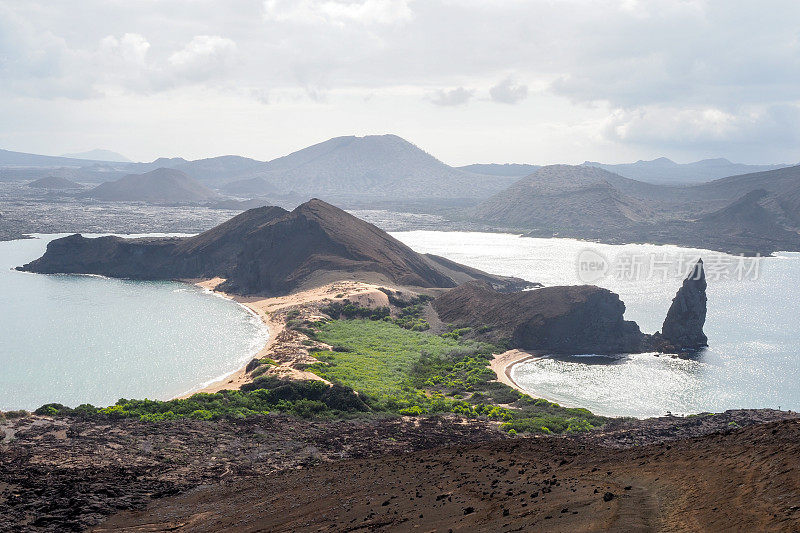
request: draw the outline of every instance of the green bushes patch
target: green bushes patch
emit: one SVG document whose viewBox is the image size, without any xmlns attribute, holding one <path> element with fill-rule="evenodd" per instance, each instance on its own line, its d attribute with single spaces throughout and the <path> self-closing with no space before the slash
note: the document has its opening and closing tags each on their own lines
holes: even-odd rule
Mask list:
<svg viewBox="0 0 800 533">
<path fill-rule="evenodd" d="M 451 412 L 470 417 L 484 417 L 503 422 L 502 429 L 515 432 L 558 433 L 585 431 L 605 423 L 605 419 L 583 409 L 568 409 L 542 399 L 533 399 L 497 381 L 494 372 L 487 368 L 495 348 L 489 344 L 463 339 L 458 335 L 436 335 L 404 329 L 389 321 L 353 320 L 336 320 L 316 325 L 315 338 L 336 347 L 335 351 L 322 351 L 312 353 L 320 362 L 306 368 L 330 381 L 355 389 L 372 409 L 411 416 L 429 413 Z"/>
<path fill-rule="evenodd" d="M 189 398 L 166 401 L 119 399 L 114 406 L 99 408 L 86 404 L 73 409 L 59 404 L 47 404 L 36 410 L 36 414 L 54 416 L 101 416 L 135 418 L 146 421 L 155 421 L 181 419 L 213 420 L 225 417 L 232 418 L 242 418 L 247 416 L 275 412 L 287 413 L 304 418 L 336 418 L 359 415 L 371 410 L 351 389 L 340 385 L 330 386 L 320 381 L 287 381 L 271 376 L 262 376 L 237 391 L 221 391 L 213 394 L 199 393 Z"/>
</svg>

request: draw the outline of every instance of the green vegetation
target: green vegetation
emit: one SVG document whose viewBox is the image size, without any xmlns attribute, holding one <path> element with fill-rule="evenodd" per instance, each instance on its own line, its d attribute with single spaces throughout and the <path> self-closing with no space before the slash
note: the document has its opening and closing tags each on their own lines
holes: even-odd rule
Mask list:
<svg viewBox="0 0 800 533">
<path fill-rule="evenodd" d="M 47 404 L 36 410 L 36 414 L 54 416 L 104 416 L 122 418 L 137 418 L 144 421 L 157 421 L 187 418 L 191 419 L 210 420 L 226 417 L 231 418 L 243 418 L 247 416 L 275 412 L 287 413 L 304 418 L 336 418 L 362 416 L 371 409 L 350 389 L 339 385 L 331 387 L 319 381 L 287 381 L 271 376 L 264 376 L 245 386 L 239 391 L 222 391 L 214 394 L 198 393 L 189 398 L 166 401 L 120 399 L 114 406 L 99 408 L 86 404 L 71 409 L 60 404 Z"/>
<path fill-rule="evenodd" d="M 5 411 L 7 412 L 0 411 L 0 420 L 12 419 L 25 417 L 31 414 L 27 411 L 23 410 L 14 410 L 10 411 Z"/>
<path fill-rule="evenodd" d="M 380 320 L 389 316 L 390 312 L 389 307 L 370 308 L 357 306 L 349 300 L 344 300 L 341 302 L 333 302 L 325 307 L 321 308 L 322 312 L 335 319 L 342 317 L 350 319 L 355 318 L 367 318 L 371 320 Z"/>
<path fill-rule="evenodd" d="M 451 412 L 470 417 L 483 417 L 503 421 L 501 428 L 518 432 L 556 433 L 585 431 L 606 421 L 584 409 L 569 409 L 547 401 L 532 399 L 497 381 L 488 366 L 494 347 L 488 344 L 460 338 L 452 332 L 441 336 L 406 330 L 390 322 L 355 319 L 333 321 L 316 325 L 314 335 L 317 340 L 336 347 L 335 351 L 313 353 L 321 362 L 306 368 L 328 380 L 355 389 L 372 409 L 406 415 Z"/>
<path fill-rule="evenodd" d="M 331 387 L 320 381 L 287 381 L 265 374 L 268 367 L 277 363 L 267 357 L 258 361 L 262 364 L 251 374 L 256 378 L 238 391 L 223 391 L 213 394 L 199 393 L 189 398 L 167 401 L 121 399 L 113 406 L 100 408 L 85 404 L 72 409 L 59 404 L 47 404 L 36 410 L 37 414 L 55 416 L 129 417 L 147 421 L 182 419 L 212 420 L 222 418 L 236 418 L 278 412 L 305 418 L 334 418 L 368 416 L 383 413 L 410 416 L 449 412 L 472 418 L 481 417 L 501 422 L 501 428 L 513 435 L 520 433 L 558 433 L 586 431 L 605 423 L 605 419 L 586 410 L 565 408 L 542 399 L 533 399 L 497 381 L 488 366 L 497 347 L 464 337 L 470 328 L 454 329 L 440 336 L 398 322 L 381 309 L 364 311 L 346 301 L 323 312 L 335 316 L 362 317 L 349 320 L 312 321 L 291 319 L 291 327 L 309 335 L 312 339 L 332 346 L 332 351 L 317 351 L 312 354 L 321 362 L 303 367 L 335 384 Z M 409 311 L 408 317 L 418 319 L 425 301 L 415 301 L 400 309 L 416 308 Z"/>
<path fill-rule="evenodd" d="M 334 319 L 344 318 L 348 319 L 361 318 L 373 320 L 385 320 L 393 323 L 405 329 L 416 331 L 425 331 L 430 329 L 430 324 L 422 317 L 427 302 L 433 298 L 425 295 L 419 295 L 407 300 L 400 299 L 396 292 L 384 288 L 379 289 L 387 294 L 390 304 L 400 309 L 397 317 L 391 317 L 389 307 L 368 308 L 359 306 L 347 299 L 340 302 L 333 302 L 326 307 L 320 308 L 322 312 Z"/>
</svg>

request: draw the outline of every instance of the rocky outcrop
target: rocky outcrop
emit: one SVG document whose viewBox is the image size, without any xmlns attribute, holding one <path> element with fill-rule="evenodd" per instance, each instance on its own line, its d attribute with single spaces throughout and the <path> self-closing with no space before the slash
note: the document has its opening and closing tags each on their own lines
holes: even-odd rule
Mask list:
<svg viewBox="0 0 800 533">
<path fill-rule="evenodd" d="M 646 339 L 635 322 L 623 320 L 625 306 L 616 293 L 594 286 L 560 286 L 507 294 L 499 293 L 483 282 L 469 282 L 438 297 L 433 304 L 442 321 L 462 327 L 470 327 L 495 341 L 506 341 L 514 348 L 563 354 L 600 354 L 640 352 Z"/>
<path fill-rule="evenodd" d="M 706 281 L 702 259 L 700 259 L 684 281 L 682 286 L 678 291 L 670 307 L 662 327 L 660 337 L 666 343 L 661 349 L 682 351 L 695 350 L 707 346 L 707 338 L 703 331 L 707 309 Z"/>
<path fill-rule="evenodd" d="M 514 289 L 532 285 L 519 279 L 491 275 L 452 263 L 448 269 L 438 260 L 419 254 L 378 228 L 322 201 L 314 199 L 289 212 L 279 207 L 263 207 L 249 210 L 210 230 L 194 237 L 131 239 L 108 237 L 90 239 L 75 235 L 51 241 L 44 256 L 19 269 L 42 273 L 84 273 L 136 279 L 170 279 L 222 277 L 227 280 L 220 288 L 227 292 L 242 294 L 283 295 L 295 290 L 342 280 L 353 280 L 429 288 L 451 287 L 480 275 L 498 289 Z"/>
<path fill-rule="evenodd" d="M 661 331 L 652 335 L 642 333 L 635 322 L 623 320 L 625 306 L 616 293 L 594 286 L 558 286 L 503 295 L 482 282 L 469 282 L 447 292 L 437 298 L 433 305 L 442 321 L 461 327 L 469 327 L 480 337 L 496 342 L 508 343 L 509 347 L 538 352 L 562 354 L 605 354 L 650 352 L 677 353 L 691 351 L 707 346 L 707 338 L 703 332 L 706 313 L 706 282 L 701 259 L 684 282 L 673 301 Z"/>
</svg>

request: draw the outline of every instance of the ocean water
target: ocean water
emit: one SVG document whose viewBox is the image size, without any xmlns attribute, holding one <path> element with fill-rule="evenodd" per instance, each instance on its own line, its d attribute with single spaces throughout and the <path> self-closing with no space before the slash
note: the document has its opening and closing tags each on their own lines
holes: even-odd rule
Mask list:
<svg viewBox="0 0 800 533">
<path fill-rule="evenodd" d="M 56 402 L 71 406 L 86 403 L 103 406 L 112 404 L 119 398 L 167 399 L 213 381 L 239 368 L 266 343 L 267 330 L 261 321 L 240 305 L 190 285 L 176 282 L 147 282 L 111 279 L 93 276 L 45 275 L 18 272 L 11 269 L 43 255 L 47 242 L 56 235 L 43 235 L 36 239 L 0 242 L 0 410 L 33 409 L 45 403 Z"/>
<path fill-rule="evenodd" d="M 579 273 L 579 262 L 600 260 L 609 268 L 605 276 L 590 281 L 618 293 L 626 305 L 625 319 L 635 320 L 646 334 L 658 331 L 688 267 L 700 256 L 706 264 L 708 283 L 708 314 L 705 329 L 710 347 L 690 359 L 646 354 L 615 356 L 546 357 L 514 365 L 511 377 L 532 396 L 545 397 L 569 406 L 581 406 L 603 415 L 640 417 L 720 411 L 733 408 L 778 408 L 800 410 L 800 254 L 784 253 L 752 262 L 706 250 L 651 245 L 604 245 L 569 239 L 534 239 L 505 234 L 458 232 L 409 231 L 392 234 L 418 252 L 434 253 L 492 273 L 516 276 L 550 286 L 584 284 L 588 275 Z"/>
</svg>

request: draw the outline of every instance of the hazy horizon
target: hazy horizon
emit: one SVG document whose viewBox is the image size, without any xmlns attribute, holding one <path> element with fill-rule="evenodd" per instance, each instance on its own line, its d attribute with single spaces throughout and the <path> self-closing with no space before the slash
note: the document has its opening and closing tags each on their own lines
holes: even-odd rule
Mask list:
<svg viewBox="0 0 800 533">
<path fill-rule="evenodd" d="M 308 145 L 300 146 L 286 153 L 277 155 L 268 159 L 262 159 L 237 153 L 221 153 L 191 158 L 185 157 L 179 154 L 162 154 L 148 160 L 139 160 L 128 157 L 126 153 L 102 147 L 93 147 L 71 153 L 43 153 L 35 154 L 57 157 L 64 157 L 89 160 L 94 159 L 102 161 L 121 163 L 129 162 L 142 163 L 148 163 L 160 158 L 182 158 L 188 161 L 228 156 L 240 156 L 262 161 L 270 161 L 331 139 L 325 139 Z M 762 161 L 747 163 L 718 156 L 704 157 L 699 159 L 685 160 L 677 160 L 664 156 L 656 156 L 646 159 L 611 161 L 600 161 L 585 159 L 580 161 L 568 162 L 557 161 L 548 163 L 541 163 L 533 161 L 475 161 L 458 164 L 442 161 L 449 165 L 455 167 L 496 164 L 501 165 L 537 165 L 542 166 L 558 164 L 564 164 L 579 165 L 586 162 L 612 165 L 654 162 L 659 159 L 667 159 L 675 163 L 682 165 L 718 159 L 725 159 L 734 164 L 763 165 L 771 165 L 784 164 L 792 166 L 798 162 L 784 161 Z M 89 157 L 91 152 L 106 152 L 124 157 L 131 161 L 124 161 L 113 159 L 106 159 Z M 32 154 L 36 153 L 26 150 L 10 150 L 9 148 L 0 146 L 0 149 Z M 416 144 L 410 139 L 405 139 L 420 148 L 441 160 L 437 155 Z M 392 133 L 376 133 L 378 134 L 354 135 L 356 137 L 361 137 L 373 135 L 388 135 Z M 350 135 L 339 135 L 335 137 L 345 137 Z"/>
</svg>

